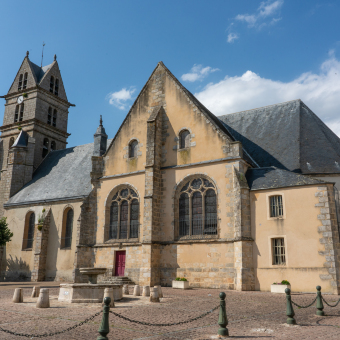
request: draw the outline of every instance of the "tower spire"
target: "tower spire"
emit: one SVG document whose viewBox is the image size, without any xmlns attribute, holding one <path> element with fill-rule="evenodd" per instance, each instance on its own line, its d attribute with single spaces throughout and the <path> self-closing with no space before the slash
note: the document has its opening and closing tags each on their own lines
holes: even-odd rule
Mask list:
<svg viewBox="0 0 340 340">
<path fill-rule="evenodd" d="M 43 45 L 42 49 L 42 53 L 41 66 L 42 68 L 43 60 L 43 53 L 45 44 L 43 41 L 43 43 L 42 47 Z"/>
</svg>

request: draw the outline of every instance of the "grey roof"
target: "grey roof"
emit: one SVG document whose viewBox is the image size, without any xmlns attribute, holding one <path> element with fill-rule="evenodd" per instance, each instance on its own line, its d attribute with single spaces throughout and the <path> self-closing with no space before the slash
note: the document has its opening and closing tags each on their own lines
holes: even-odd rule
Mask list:
<svg viewBox="0 0 340 340">
<path fill-rule="evenodd" d="M 288 171 L 276 168 L 277 167 L 268 167 L 264 168 L 258 168 L 248 169 L 246 176 L 247 181 L 250 189 L 253 190 L 269 189 L 289 187 L 297 186 L 316 185 L 321 185 L 326 183 L 326 182 L 306 176 Z"/>
<path fill-rule="evenodd" d="M 340 140 L 300 99 L 278 104 L 241 112 L 220 116 L 219 118 L 226 126 L 235 139 L 241 141 L 245 148 L 260 167 L 274 166 L 299 173 L 309 174 L 326 173 L 340 173 Z"/>
<path fill-rule="evenodd" d="M 22 130 L 21 131 L 17 138 L 11 147 L 27 147 L 28 143 L 28 133 Z"/>
<path fill-rule="evenodd" d="M 51 68 L 52 64 L 45 66 L 41 67 L 37 65 L 31 61 L 29 59 L 29 62 L 34 73 L 36 77 L 37 81 L 38 85 L 39 84 L 45 73 Z"/>
<path fill-rule="evenodd" d="M 4 206 L 31 204 L 35 202 L 54 201 L 80 198 L 89 195 L 92 189 L 90 175 L 92 168 L 93 143 L 50 152 L 43 161 L 34 173 L 32 180 L 25 185 L 20 191 L 10 198 Z"/>
</svg>

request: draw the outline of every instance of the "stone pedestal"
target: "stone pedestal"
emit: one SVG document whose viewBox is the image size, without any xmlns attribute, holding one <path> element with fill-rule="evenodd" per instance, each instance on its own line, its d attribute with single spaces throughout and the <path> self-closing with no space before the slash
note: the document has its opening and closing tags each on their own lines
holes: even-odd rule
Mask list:
<svg viewBox="0 0 340 340">
<path fill-rule="evenodd" d="M 126 283 L 123 287 L 123 294 L 125 295 L 129 295 L 129 288 L 127 284 Z"/>
<path fill-rule="evenodd" d="M 157 287 L 153 287 L 152 289 L 151 287 L 150 296 L 150 302 L 160 302 L 159 298 L 158 289 Z"/>
<path fill-rule="evenodd" d="M 143 289 L 142 296 L 150 296 L 150 286 L 143 286 Z"/>
<path fill-rule="evenodd" d="M 71 303 L 100 303 L 103 301 L 104 293 L 105 288 L 113 288 L 113 293 L 114 301 L 118 301 L 122 299 L 123 295 L 122 289 L 122 285 L 112 284 L 90 284 L 75 283 L 71 284 L 60 284 L 60 289 L 58 301 L 63 301 Z"/>
<path fill-rule="evenodd" d="M 16 303 L 22 303 L 23 301 L 23 290 L 20 288 L 16 288 L 14 292 L 13 298 L 13 302 Z"/>
<path fill-rule="evenodd" d="M 34 286 L 33 289 L 31 296 L 32 298 L 39 297 L 40 291 L 40 287 L 38 286 Z"/>
<path fill-rule="evenodd" d="M 134 290 L 133 295 L 136 296 L 140 296 L 140 286 L 139 285 L 135 285 L 134 288 Z"/>
</svg>

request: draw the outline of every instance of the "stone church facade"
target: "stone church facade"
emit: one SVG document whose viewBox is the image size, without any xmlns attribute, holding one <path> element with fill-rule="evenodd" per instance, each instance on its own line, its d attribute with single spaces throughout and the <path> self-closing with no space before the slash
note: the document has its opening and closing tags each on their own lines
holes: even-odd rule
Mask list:
<svg viewBox="0 0 340 340">
<path fill-rule="evenodd" d="M 27 54 L 5 99 L 4 123 L 1 128 L 1 216 L 5 216 L 15 236 L 2 250 L 1 278 L 6 280 L 29 279 L 33 281 L 49 280 L 82 282 L 86 279 L 78 272 L 81 267 L 102 267 L 107 269 L 102 281 L 117 276 L 126 276 L 139 285 L 169 285 L 177 277 L 187 277 L 191 286 L 243 290 L 270 290 L 270 284 L 285 279 L 291 282 L 293 291 L 314 291 L 316 285 L 321 285 L 324 292 L 340 293 L 339 267 L 338 190 L 340 179 L 340 140 L 302 101 L 298 100 L 243 112 L 216 117 L 191 94 L 161 62 L 155 68 L 113 139 L 107 138 L 102 120 L 94 135 L 94 143 L 66 148 L 68 110 L 72 105 L 67 98 L 56 58 L 52 64 L 41 68 L 30 61 Z"/>
</svg>

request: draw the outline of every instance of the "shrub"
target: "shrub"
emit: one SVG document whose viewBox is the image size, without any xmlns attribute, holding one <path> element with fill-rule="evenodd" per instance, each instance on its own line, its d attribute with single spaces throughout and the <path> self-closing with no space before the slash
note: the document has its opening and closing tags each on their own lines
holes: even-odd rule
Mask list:
<svg viewBox="0 0 340 340">
<path fill-rule="evenodd" d="M 11 241 L 11 239 L 13 236 L 13 234 L 8 227 L 8 224 L 6 220 L 6 217 L 2 217 L 0 220 L 0 246 L 5 246 L 7 242 Z"/>
<path fill-rule="evenodd" d="M 179 281 L 187 281 L 187 279 L 186 278 L 182 278 L 178 277 L 174 280 Z"/>
</svg>

